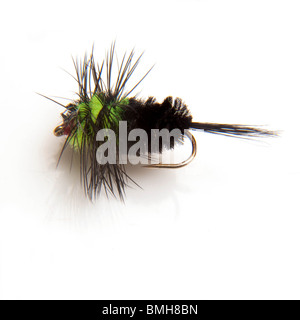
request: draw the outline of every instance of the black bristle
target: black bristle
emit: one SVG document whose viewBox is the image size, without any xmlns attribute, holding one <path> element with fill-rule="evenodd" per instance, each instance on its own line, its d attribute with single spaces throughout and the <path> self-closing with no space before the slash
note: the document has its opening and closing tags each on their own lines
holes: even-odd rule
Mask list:
<svg viewBox="0 0 300 320">
<path fill-rule="evenodd" d="M 173 148 L 175 144 L 182 141 L 182 137 L 184 134 L 184 130 L 189 129 L 192 119 L 192 117 L 186 105 L 178 98 L 174 99 L 171 97 L 166 97 L 162 103 L 158 103 L 154 97 L 150 97 L 146 100 L 133 98 L 129 99 L 129 105 L 124 108 L 124 120 L 126 120 L 128 124 L 128 131 L 135 129 L 141 129 L 145 130 L 148 136 L 148 152 L 151 152 L 151 129 L 157 129 L 159 130 L 166 129 L 171 132 L 174 129 L 179 129 L 182 135 L 177 137 L 175 142 L 173 138 L 170 142 L 170 145 L 165 145 L 161 139 L 158 152 L 162 152 L 164 148 Z"/>
<path fill-rule="evenodd" d="M 151 129 L 167 129 L 169 130 L 178 129 L 184 134 L 184 129 L 189 129 L 192 119 L 192 117 L 186 105 L 182 101 L 181 99 L 177 98 L 173 101 L 173 97 L 168 97 L 161 103 L 156 102 L 156 98 L 150 97 L 146 101 L 133 98 L 129 100 L 129 105 L 127 106 L 124 114 L 126 119 L 129 123 L 129 129 L 131 130 L 137 128 L 144 129 L 150 136 L 151 132 Z"/>
<path fill-rule="evenodd" d="M 242 125 L 236 124 L 227 124 L 211 123 L 207 123 L 191 122 L 191 129 L 196 129 L 215 134 L 223 135 L 233 137 L 247 137 L 251 138 L 258 137 L 264 137 L 277 136 L 276 132 L 263 129 L 259 127 Z"/>
</svg>

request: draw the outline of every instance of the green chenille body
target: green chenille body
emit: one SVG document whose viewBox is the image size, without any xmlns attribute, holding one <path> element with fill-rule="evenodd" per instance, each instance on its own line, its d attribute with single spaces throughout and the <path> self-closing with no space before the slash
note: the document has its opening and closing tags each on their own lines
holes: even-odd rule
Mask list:
<svg viewBox="0 0 300 320">
<path fill-rule="evenodd" d="M 104 126 L 96 129 L 111 129 L 113 123 L 118 129 L 119 123 L 122 119 L 123 107 L 129 104 L 129 99 L 127 98 L 122 99 L 119 101 L 108 103 L 110 104 L 105 103 L 105 99 L 100 96 L 95 94 L 88 102 L 83 102 L 78 104 L 77 109 L 77 123 L 78 123 L 76 131 L 70 139 L 70 145 L 75 149 L 80 149 L 82 145 L 83 136 L 94 135 L 98 133 L 94 131 L 91 121 L 95 124 L 97 120 L 98 116 L 103 116 L 102 122 Z M 106 108 L 109 112 L 104 114 L 100 113 L 103 108 Z M 119 132 L 115 132 L 116 136 Z"/>
</svg>

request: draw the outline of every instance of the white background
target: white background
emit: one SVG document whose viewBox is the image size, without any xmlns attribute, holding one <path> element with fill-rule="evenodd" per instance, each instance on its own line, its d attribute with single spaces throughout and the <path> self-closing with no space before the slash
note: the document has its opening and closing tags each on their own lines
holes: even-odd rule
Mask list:
<svg viewBox="0 0 300 320">
<path fill-rule="evenodd" d="M 12 1 L 1 4 L 0 17 L 1 46 L 0 57 L 1 125 L 0 210 L 0 297 L 4 299 L 258 299 L 300 298 L 300 216 L 299 193 L 300 170 L 299 166 L 300 48 L 300 1 L 223 1 L 97 1 Z M 76 172 L 69 172 L 68 162 L 55 169 L 58 154 L 63 142 L 52 134 L 53 128 L 59 124 L 61 107 L 35 94 L 76 98 L 77 83 L 62 69 L 74 74 L 71 57 L 81 57 L 95 45 L 95 59 L 101 61 L 114 39 L 119 56 L 135 47 L 137 53 L 146 51 L 136 75 L 136 80 L 155 63 L 155 67 L 139 88 L 142 97 L 155 96 L 160 100 L 169 95 L 181 97 L 189 107 L 196 121 L 268 125 L 272 129 L 282 130 L 280 138 L 252 142 L 201 133 L 195 133 L 198 143 L 198 155 L 191 165 L 179 170 L 130 169 L 130 174 L 143 188 L 128 188 L 125 204 L 117 200 L 101 198 L 95 205 L 84 198 Z"/>
</svg>

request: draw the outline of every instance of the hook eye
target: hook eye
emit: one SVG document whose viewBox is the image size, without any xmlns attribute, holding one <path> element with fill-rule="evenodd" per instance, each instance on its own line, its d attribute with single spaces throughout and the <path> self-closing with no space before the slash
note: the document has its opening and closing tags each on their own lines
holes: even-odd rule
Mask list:
<svg viewBox="0 0 300 320">
<path fill-rule="evenodd" d="M 59 137 L 63 135 L 64 135 L 64 126 L 62 125 L 58 126 L 54 129 L 54 130 L 53 132 L 55 136 Z"/>
</svg>

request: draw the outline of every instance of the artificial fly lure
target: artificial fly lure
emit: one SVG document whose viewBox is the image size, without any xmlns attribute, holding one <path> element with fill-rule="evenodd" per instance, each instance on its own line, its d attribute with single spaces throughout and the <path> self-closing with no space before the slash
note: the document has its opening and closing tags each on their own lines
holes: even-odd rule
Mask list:
<svg viewBox="0 0 300 320">
<path fill-rule="evenodd" d="M 147 165 L 147 167 L 160 168 L 178 168 L 190 163 L 196 154 L 196 141 L 189 130 L 201 130 L 211 133 L 234 137 L 252 137 L 275 136 L 277 133 L 260 128 L 243 125 L 194 122 L 192 116 L 187 107 L 179 98 L 168 97 L 161 103 L 156 102 L 155 98 L 141 99 L 136 96 L 129 97 L 133 91 L 149 73 L 152 68 L 130 89 L 126 90 L 126 85 L 139 63 L 142 56 L 141 54 L 135 61 L 133 49 L 128 56 L 124 55 L 117 67 L 117 72 L 115 82 L 112 77 L 115 55 L 115 44 L 113 43 L 101 65 L 95 63 L 93 52 L 89 58 L 85 55 L 84 60 L 80 62 L 73 60 L 76 71 L 76 80 L 79 88 L 78 99 L 66 105 L 60 103 L 50 98 L 46 97 L 64 107 L 65 111 L 61 113 L 62 123 L 53 130 L 56 137 L 67 136 L 59 157 L 59 161 L 67 146 L 71 147 L 80 157 L 81 180 L 87 197 L 91 200 L 96 199 L 102 189 L 108 194 L 116 195 L 123 201 L 126 187 L 130 181 L 136 183 L 127 175 L 122 152 L 127 153 L 134 144 L 121 132 L 133 132 L 137 129 L 141 131 L 145 137 L 135 155 L 146 154 L 149 160 L 154 153 L 160 154 L 167 149 L 173 149 L 176 143 L 183 142 L 186 137 L 192 142 L 192 152 L 190 157 L 181 163 L 169 164 L 160 163 Z M 175 129 L 179 133 L 167 144 L 159 137 L 155 146 L 152 138 L 165 128 L 170 132 Z M 108 161 L 108 142 L 116 142 L 116 147 L 112 149 L 111 158 L 115 161 Z M 125 146 L 121 152 L 120 144 L 124 140 Z M 106 152 L 98 153 L 101 148 Z M 102 74 L 105 69 L 105 76 Z"/>
</svg>

